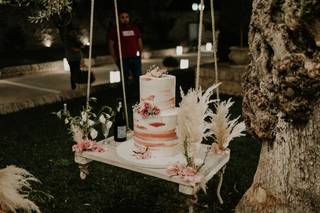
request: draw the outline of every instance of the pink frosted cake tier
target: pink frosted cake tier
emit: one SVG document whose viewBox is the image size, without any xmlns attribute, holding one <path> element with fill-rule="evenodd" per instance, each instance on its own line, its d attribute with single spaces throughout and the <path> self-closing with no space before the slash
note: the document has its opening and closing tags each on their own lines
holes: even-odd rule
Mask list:
<svg viewBox="0 0 320 213">
<path fill-rule="evenodd" d="M 171 109 L 175 108 L 175 94 L 176 80 L 175 76 L 169 75 L 163 75 L 163 76 L 159 78 L 147 76 L 148 75 L 142 75 L 144 76 L 140 76 L 140 102 L 149 101 L 153 101 L 154 105 L 158 106 L 161 110 Z"/>
<path fill-rule="evenodd" d="M 155 116 L 151 116 L 148 118 L 144 118 L 136 112 L 134 112 L 134 138 L 133 136 L 134 143 L 135 148 L 148 147 L 148 149 L 151 153 L 151 157 L 154 158 L 168 157 L 173 156 L 179 153 L 179 147 L 176 133 L 177 115 L 177 108 L 161 111 L 159 115 Z"/>
</svg>

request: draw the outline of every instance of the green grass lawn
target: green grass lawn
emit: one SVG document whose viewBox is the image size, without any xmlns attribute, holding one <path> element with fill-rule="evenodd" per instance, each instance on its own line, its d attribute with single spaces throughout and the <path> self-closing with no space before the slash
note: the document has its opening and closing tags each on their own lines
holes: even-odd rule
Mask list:
<svg viewBox="0 0 320 213">
<path fill-rule="evenodd" d="M 43 212 L 69 213 L 127 212 L 168 213 L 187 212 L 187 206 L 185 202 L 185 196 L 178 192 L 178 185 L 155 178 L 119 168 L 94 162 L 90 164 L 90 174 L 86 180 L 80 180 L 78 166 L 74 162 L 71 146 L 74 144 L 62 121 L 57 119 L 51 112 L 57 111 L 62 108 L 63 102 L 47 105 L 6 115 L 0 116 L 0 169 L 12 164 L 26 169 L 41 180 L 42 184 L 34 184 L 34 189 L 42 191 L 31 193 Z M 215 194 L 218 181 L 218 177 L 214 177 L 208 184 L 207 195 L 200 191 L 198 203 L 195 207 L 195 212 L 232 212 L 237 203 L 251 183 L 258 161 L 260 144 L 248 136 L 237 139 L 231 143 L 231 158 L 226 168 L 221 194 L 224 200 L 224 204 L 220 205 Z M 92 95 L 98 98 L 98 105 L 106 105 L 115 106 L 116 98 L 119 94 L 120 86 L 111 86 Z M 72 113 L 78 113 L 85 102 L 84 98 L 67 101 L 69 109 Z M 241 98 L 234 97 L 236 103 L 232 108 L 233 117 L 241 114 Z M 51 194 L 53 198 L 46 198 L 42 193 Z"/>
</svg>

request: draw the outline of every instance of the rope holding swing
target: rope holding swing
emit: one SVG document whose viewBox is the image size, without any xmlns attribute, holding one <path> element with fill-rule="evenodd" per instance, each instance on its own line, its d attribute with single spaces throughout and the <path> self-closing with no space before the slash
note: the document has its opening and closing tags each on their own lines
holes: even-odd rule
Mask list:
<svg viewBox="0 0 320 213">
<path fill-rule="evenodd" d="M 87 87 L 86 102 L 86 107 L 87 111 L 89 107 L 90 94 L 91 78 L 91 70 L 92 64 L 91 66 L 92 50 L 92 43 L 93 27 L 94 9 L 94 0 L 91 0 L 91 7 L 90 24 L 90 30 L 89 51 L 89 58 L 88 75 Z"/>
<path fill-rule="evenodd" d="M 214 62 L 215 80 L 215 84 L 218 84 L 218 71 L 217 54 L 217 48 L 218 50 L 217 44 L 215 32 L 216 32 L 215 27 L 214 7 L 214 3 L 213 0 L 210 0 L 211 17 L 212 29 L 213 48 Z M 219 88 L 218 86 L 216 89 L 216 95 L 218 102 L 220 101 Z"/>
<path fill-rule="evenodd" d="M 198 30 L 198 41 L 197 58 L 196 71 L 195 88 L 198 89 L 199 87 L 200 64 L 201 52 L 202 35 L 203 17 L 204 5 L 204 1 L 202 0 L 201 0 L 200 5 L 199 25 Z M 214 60 L 215 81 L 215 85 L 216 84 L 218 83 L 218 72 L 217 53 L 217 44 L 215 32 L 215 24 L 214 9 L 214 5 L 213 0 L 210 0 L 211 19 L 212 33 L 213 52 Z M 220 101 L 219 88 L 216 89 L 216 94 L 218 102 Z"/>
<path fill-rule="evenodd" d="M 198 43 L 197 56 L 196 73 L 195 88 L 198 89 L 199 87 L 199 83 L 200 65 L 200 59 L 201 55 L 200 55 L 202 39 L 202 30 L 203 16 L 204 6 L 204 2 L 205 1 L 201 0 L 200 5 L 200 15 L 199 19 L 198 36 Z"/>
<path fill-rule="evenodd" d="M 119 55 L 120 65 L 120 69 L 122 85 L 123 97 L 125 112 L 125 114 L 127 126 L 129 125 L 127 103 L 126 98 L 125 83 L 123 67 L 123 63 L 121 47 L 120 34 L 119 22 L 118 11 L 117 4 L 117 0 L 114 0 L 115 17 L 116 21 L 117 34 L 118 46 Z"/>
</svg>

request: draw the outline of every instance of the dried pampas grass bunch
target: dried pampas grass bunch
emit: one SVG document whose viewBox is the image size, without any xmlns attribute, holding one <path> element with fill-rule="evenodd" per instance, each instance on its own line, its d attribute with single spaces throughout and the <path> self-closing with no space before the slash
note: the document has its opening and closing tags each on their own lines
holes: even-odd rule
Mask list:
<svg viewBox="0 0 320 213">
<path fill-rule="evenodd" d="M 219 86 L 219 84 L 212 86 L 206 90 L 202 95 L 202 89 L 190 89 L 186 95 L 183 92 L 181 88 L 180 89 L 182 100 L 179 107 L 179 111 L 177 115 L 177 133 L 178 137 L 183 144 L 184 145 L 185 155 L 187 159 L 188 165 L 193 164 L 201 142 L 203 138 L 210 136 L 210 131 L 209 131 L 211 127 L 209 122 L 205 121 L 205 117 L 206 118 L 213 113 L 212 112 L 207 105 L 211 102 L 210 100 L 213 90 Z"/>
<path fill-rule="evenodd" d="M 244 135 L 242 132 L 245 131 L 245 126 L 244 122 L 238 122 L 240 116 L 235 119 L 231 120 L 230 119 L 229 110 L 231 106 L 232 106 L 234 102 L 232 102 L 230 98 L 228 101 L 225 101 L 218 103 L 215 104 L 216 112 L 211 115 L 212 119 L 211 120 L 211 131 L 215 139 L 216 143 L 213 144 L 212 149 L 217 152 L 221 152 L 225 150 L 233 139 Z"/>
<path fill-rule="evenodd" d="M 16 212 L 16 209 L 23 209 L 28 212 L 32 212 L 34 211 L 40 213 L 38 206 L 33 202 L 26 197 L 28 197 L 28 193 L 31 189 L 30 181 L 39 182 L 39 180 L 37 179 L 27 171 L 24 169 L 13 166 L 9 166 L 4 169 L 0 169 L 0 211 L 11 212 Z"/>
</svg>

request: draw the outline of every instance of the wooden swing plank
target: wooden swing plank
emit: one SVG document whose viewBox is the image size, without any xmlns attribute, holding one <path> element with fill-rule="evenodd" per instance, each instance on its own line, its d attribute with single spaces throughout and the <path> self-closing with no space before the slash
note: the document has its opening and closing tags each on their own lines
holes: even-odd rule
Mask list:
<svg viewBox="0 0 320 213">
<path fill-rule="evenodd" d="M 151 176 L 175 183 L 179 184 L 179 191 L 184 194 L 189 195 L 194 195 L 201 189 L 201 184 L 195 184 L 184 180 L 178 176 L 174 176 L 170 177 L 167 173 L 165 168 L 151 168 L 143 167 L 132 164 L 118 156 L 116 149 L 120 143 L 114 142 L 113 137 L 108 138 L 108 139 L 98 142 L 106 148 L 106 152 L 88 152 L 76 153 L 75 158 L 75 162 L 81 165 L 86 164 L 92 161 L 95 161 L 110 165 L 129 170 Z M 202 185 L 207 183 L 229 160 L 230 154 L 220 155 L 210 152 L 206 158 L 205 163 L 201 169 L 200 168 L 199 174 L 203 176 Z M 201 149 L 206 150 L 209 146 L 201 143 Z"/>
</svg>

